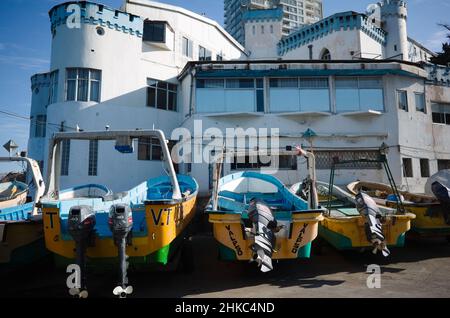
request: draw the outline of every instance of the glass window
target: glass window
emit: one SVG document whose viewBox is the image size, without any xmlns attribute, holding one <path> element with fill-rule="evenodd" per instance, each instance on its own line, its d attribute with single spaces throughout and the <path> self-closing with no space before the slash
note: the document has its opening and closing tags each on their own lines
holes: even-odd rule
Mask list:
<svg viewBox="0 0 450 318">
<path fill-rule="evenodd" d="M 426 113 L 426 107 L 425 94 L 423 93 L 415 93 L 415 96 L 416 110 L 420 112 Z"/>
<path fill-rule="evenodd" d="M 144 22 L 143 39 L 143 41 L 153 42 L 164 43 L 165 41 L 166 23 L 161 21 L 148 21 L 148 20 Z"/>
<path fill-rule="evenodd" d="M 164 110 L 177 111 L 177 86 L 178 85 L 162 81 L 151 79 L 147 79 L 147 106 L 156 108 Z"/>
<path fill-rule="evenodd" d="M 358 82 L 357 78 L 336 78 L 335 84 L 336 88 L 336 104 L 337 112 L 354 111 L 359 110 L 359 95 Z"/>
<path fill-rule="evenodd" d="M 70 147 L 71 145 L 70 140 L 65 140 L 62 142 L 61 159 L 61 176 L 68 176 L 69 174 L 69 169 L 70 151 Z"/>
<path fill-rule="evenodd" d="M 412 178 L 413 176 L 413 172 L 412 159 L 410 158 L 404 158 L 402 159 L 403 165 L 403 176 L 407 178 Z"/>
<path fill-rule="evenodd" d="M 239 170 L 260 169 L 266 167 L 270 167 L 271 162 L 266 163 L 267 159 L 263 160 L 258 156 L 251 156 L 239 157 L 235 156 L 231 164 L 231 170 Z M 278 161 L 279 169 L 286 170 L 297 170 L 297 156 L 283 155 L 278 156 Z"/>
<path fill-rule="evenodd" d="M 446 170 L 450 169 L 450 160 L 438 160 L 438 171 Z"/>
<path fill-rule="evenodd" d="M 182 52 L 185 57 L 192 58 L 193 56 L 193 42 L 187 38 L 185 37 L 183 37 L 182 40 Z"/>
<path fill-rule="evenodd" d="M 199 46 L 199 61 L 211 61 L 212 59 L 212 52 L 209 50 L 201 46 Z"/>
<path fill-rule="evenodd" d="M 162 148 L 158 139 L 145 137 L 142 137 L 138 139 L 138 160 L 145 161 L 161 161 L 162 159 Z"/>
<path fill-rule="evenodd" d="M 305 112 L 312 111 L 323 111 L 325 112 L 330 111 L 330 107 L 329 86 L 327 78 L 300 78 L 300 105 L 301 111 Z"/>
<path fill-rule="evenodd" d="M 429 160 L 427 159 L 420 159 L 421 176 L 422 178 L 426 178 L 430 177 L 430 173 Z"/>
<path fill-rule="evenodd" d="M 227 79 L 226 82 L 226 88 L 253 88 L 255 87 L 255 83 L 254 79 Z"/>
<path fill-rule="evenodd" d="M 270 79 L 270 87 L 273 88 L 298 88 L 298 79 L 296 78 L 285 78 L 283 79 Z"/>
<path fill-rule="evenodd" d="M 47 116 L 45 115 L 38 115 L 36 116 L 35 129 L 35 137 L 40 138 L 46 137 L 46 124 Z"/>
<path fill-rule="evenodd" d="M 87 102 L 89 101 L 100 102 L 101 78 L 101 71 L 97 70 L 78 68 L 68 68 L 66 76 L 66 101 L 80 101 Z"/>
<path fill-rule="evenodd" d="M 98 140 L 92 140 L 90 141 L 89 142 L 89 156 L 88 171 L 88 175 L 91 176 L 97 176 L 98 160 Z"/>
<path fill-rule="evenodd" d="M 408 112 L 408 106 L 407 91 L 399 90 L 398 92 L 397 90 L 398 108 L 400 109 Z"/>
<path fill-rule="evenodd" d="M 432 113 L 432 119 L 433 123 L 438 124 L 445 124 L 450 125 L 450 104 L 444 104 L 434 103 L 431 105 Z"/>
<path fill-rule="evenodd" d="M 58 79 L 59 71 L 57 70 L 55 71 L 53 71 L 50 75 L 50 82 L 49 99 L 48 103 L 49 105 L 57 102 L 58 86 Z"/>
<path fill-rule="evenodd" d="M 342 112 L 361 111 L 375 110 L 376 111 L 384 111 L 384 97 L 382 79 L 377 77 L 337 77 L 335 81 L 336 91 L 336 108 L 338 113 Z"/>
<path fill-rule="evenodd" d="M 222 79 L 207 79 L 209 80 L 203 79 L 198 79 L 197 82 L 197 88 L 224 88 L 224 80 Z"/>
<path fill-rule="evenodd" d="M 227 112 L 255 112 L 255 91 L 253 90 L 230 89 L 225 91 L 225 107 Z"/>
</svg>

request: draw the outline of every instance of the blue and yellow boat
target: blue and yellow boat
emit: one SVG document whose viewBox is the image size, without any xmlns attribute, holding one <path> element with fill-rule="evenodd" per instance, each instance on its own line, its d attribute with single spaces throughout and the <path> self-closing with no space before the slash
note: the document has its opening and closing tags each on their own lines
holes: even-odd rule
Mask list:
<svg viewBox="0 0 450 318">
<path fill-rule="evenodd" d="M 116 149 L 128 153 L 127 146 L 119 143 L 127 139 L 130 147 L 133 139 L 141 137 L 151 137 L 160 140 L 169 175 L 151 179 L 126 192 L 114 194 L 107 187 L 100 185 L 84 185 L 60 192 L 57 188 L 59 175 L 49 171 L 50 190 L 42 204 L 46 247 L 57 256 L 62 257 L 73 263 L 75 260 L 84 272 L 87 263 L 118 263 L 118 259 L 124 276 L 118 287 L 120 291 L 114 294 L 124 296 L 132 292 L 129 288 L 126 277 L 127 259 L 133 267 L 152 269 L 157 265 L 166 265 L 178 259 L 190 224 L 194 217 L 198 187 L 197 181 L 188 176 L 176 175 L 164 134 L 158 130 L 143 131 L 63 133 L 54 135 L 51 151 L 55 156 L 51 155 L 50 163 L 55 164 L 54 157 L 58 158 L 58 152 L 54 151 L 63 140 L 73 139 L 82 140 L 119 140 Z M 74 296 L 87 297 L 86 283 L 70 291 Z"/>
<path fill-rule="evenodd" d="M 311 205 L 311 201 L 304 200 L 298 197 L 287 188 L 274 176 L 257 172 L 245 171 L 226 176 L 218 180 L 211 202 L 206 211 L 213 226 L 214 237 L 219 242 L 219 255 L 222 260 L 256 261 L 263 272 L 272 271 L 272 260 L 309 258 L 311 253 L 311 242 L 318 236 L 318 224 L 323 218 L 323 209 Z"/>
</svg>

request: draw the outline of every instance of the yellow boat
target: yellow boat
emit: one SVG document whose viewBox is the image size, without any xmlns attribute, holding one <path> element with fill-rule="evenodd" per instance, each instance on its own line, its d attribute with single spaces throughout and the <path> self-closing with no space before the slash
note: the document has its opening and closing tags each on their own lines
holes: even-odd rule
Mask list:
<svg viewBox="0 0 450 318">
<path fill-rule="evenodd" d="M 213 226 L 214 237 L 219 242 L 219 255 L 222 260 L 256 261 L 263 272 L 272 270 L 272 259 L 280 260 L 285 259 L 310 258 L 311 242 L 318 236 L 318 225 L 322 218 L 323 210 L 314 206 L 315 199 L 307 201 L 296 196 L 276 178 L 270 175 L 256 172 L 245 171 L 226 176 L 217 181 L 210 205 L 205 212 L 209 214 L 209 221 Z M 310 162 L 314 159 L 311 153 Z"/>
<path fill-rule="evenodd" d="M 156 130 L 143 130 L 139 131 L 117 131 L 70 133 L 58 133 L 53 137 L 50 149 L 49 190 L 42 203 L 46 247 L 57 256 L 76 261 L 84 273 L 87 257 L 92 264 L 117 263 L 117 256 L 123 273 L 127 267 L 126 261 L 128 257 L 131 265 L 146 268 L 153 268 L 155 264 L 166 265 L 179 259 L 188 230 L 195 213 L 198 183 L 190 176 L 176 175 L 166 140 L 162 131 Z M 133 140 L 142 137 L 159 139 L 168 169 L 169 175 L 151 179 L 126 192 L 114 194 L 106 187 L 101 185 L 84 185 L 59 192 L 58 164 L 60 155 L 60 144 L 65 140 L 116 140 L 116 149 L 125 153 L 131 153 Z M 132 292 L 128 289 L 126 276 L 113 293 L 122 297 Z M 70 292 L 81 297 L 87 297 L 87 286 L 79 286 Z"/>
<path fill-rule="evenodd" d="M 450 236 L 450 224 L 448 221 L 448 215 L 450 211 L 434 196 L 422 194 L 415 194 L 404 191 L 398 191 L 402 198 L 402 204 L 406 211 L 416 216 L 412 223 L 412 231 L 424 236 Z M 360 191 L 363 191 L 368 194 L 380 205 L 391 207 L 395 207 L 397 203 L 396 197 L 390 186 L 381 183 L 359 181 L 348 184 L 347 188 L 350 193 L 354 194 Z"/>
<path fill-rule="evenodd" d="M 0 158 L 0 162 L 14 162 L 23 163 L 27 165 L 29 175 L 32 177 L 34 194 L 32 199 L 28 200 L 27 195 L 33 195 L 26 184 L 13 182 L 8 184 L 3 184 L 3 194 L 9 193 L 4 198 L 9 197 L 13 200 L 3 200 L 0 205 L 0 269 L 13 269 L 19 265 L 28 265 L 39 260 L 47 255 L 44 244 L 42 224 L 42 216 L 36 205 L 45 192 L 45 186 L 38 163 L 30 158 L 22 157 L 7 157 Z M 18 186 L 15 191 L 14 186 Z"/>
</svg>

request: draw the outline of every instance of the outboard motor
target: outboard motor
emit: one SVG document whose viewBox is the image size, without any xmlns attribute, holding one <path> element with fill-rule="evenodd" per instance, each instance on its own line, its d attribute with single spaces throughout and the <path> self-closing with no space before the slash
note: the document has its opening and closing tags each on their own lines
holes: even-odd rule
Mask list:
<svg viewBox="0 0 450 318">
<path fill-rule="evenodd" d="M 381 221 L 382 215 L 377 205 L 373 199 L 369 195 L 360 192 L 356 197 L 356 206 L 360 214 L 365 217 L 366 221 L 365 228 L 367 239 L 370 242 L 375 246 L 373 252 L 375 255 L 379 249 L 382 253 L 385 258 L 390 255 L 390 252 L 386 245 L 385 241 L 385 237 L 382 231 L 382 226 Z"/>
<path fill-rule="evenodd" d="M 432 184 L 432 191 L 436 197 L 440 202 L 442 206 L 442 208 L 444 219 L 447 225 L 450 225 L 450 189 L 445 186 L 439 182 L 437 181 Z"/>
<path fill-rule="evenodd" d="M 115 244 L 118 248 L 119 263 L 120 269 L 118 286 L 113 290 L 113 294 L 122 298 L 126 298 L 126 296 L 133 293 L 133 287 L 128 285 L 128 279 L 127 275 L 128 265 L 126 251 L 126 246 L 131 245 L 132 239 L 133 218 L 130 206 L 123 204 L 118 204 L 110 207 L 109 218 L 109 226 L 113 236 Z"/>
<path fill-rule="evenodd" d="M 73 296 L 78 296 L 81 298 L 88 298 L 86 271 L 86 251 L 88 246 L 93 246 L 95 242 L 95 233 L 94 229 L 96 224 L 96 219 L 95 212 L 91 206 L 75 206 L 70 209 L 68 219 L 68 230 L 75 242 L 76 246 L 76 261 L 81 271 L 81 284 L 80 288 L 73 288 L 68 292 Z"/>
<path fill-rule="evenodd" d="M 275 233 L 279 231 L 276 220 L 269 206 L 265 203 L 255 199 L 251 199 L 248 211 L 248 216 L 253 225 L 255 243 L 251 246 L 253 253 L 253 261 L 256 261 L 261 268 L 261 272 L 268 272 L 273 270 L 272 261 L 272 257 L 276 240 Z"/>
</svg>

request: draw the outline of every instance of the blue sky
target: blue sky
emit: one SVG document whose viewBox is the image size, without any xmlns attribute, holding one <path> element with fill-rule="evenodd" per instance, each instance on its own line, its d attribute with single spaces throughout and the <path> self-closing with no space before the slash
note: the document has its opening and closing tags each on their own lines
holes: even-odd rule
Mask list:
<svg viewBox="0 0 450 318">
<path fill-rule="evenodd" d="M 51 40 L 49 19 L 47 13 L 50 8 L 65 0 L 1 0 L 0 9 L 0 111 L 9 111 L 28 118 L 31 99 L 30 78 L 33 74 L 48 71 L 49 67 Z M 445 31 L 436 24 L 441 23 L 450 23 L 450 0 L 409 0 L 409 18 L 408 23 L 409 35 L 433 50 L 440 51 L 442 43 L 445 39 Z M 26 149 L 27 143 L 29 122 L 27 120 L 10 117 L 0 112 L 0 146 L 12 139 L 19 145 L 22 150 Z M 184 7 L 198 13 L 204 13 L 209 17 L 223 23 L 223 0 L 164 0 L 164 2 Z M 337 12 L 350 10 L 363 12 L 368 4 L 376 2 L 368 0 L 324 0 L 325 15 L 327 16 Z M 95 0 L 104 4 L 117 8 L 122 4 L 122 0 Z M 1 147 L 0 156 L 4 156 L 8 153 Z M 0 172 L 5 171 L 4 167 L 0 166 Z"/>
</svg>

